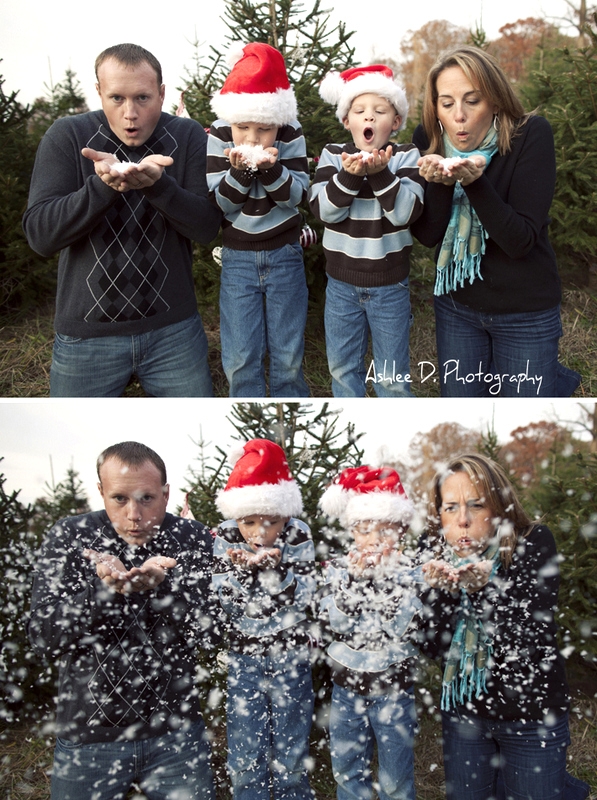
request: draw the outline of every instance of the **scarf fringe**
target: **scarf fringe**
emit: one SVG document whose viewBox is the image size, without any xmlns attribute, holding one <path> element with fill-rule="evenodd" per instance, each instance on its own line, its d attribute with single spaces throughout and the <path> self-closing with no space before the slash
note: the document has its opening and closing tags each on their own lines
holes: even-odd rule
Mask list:
<svg viewBox="0 0 597 800">
<path fill-rule="evenodd" d="M 480 252 L 471 256 L 467 255 L 468 261 L 461 259 L 455 259 L 449 267 L 438 269 L 436 273 L 436 279 L 434 289 L 434 295 L 439 296 L 448 293 L 464 286 L 467 279 L 470 285 L 477 278 L 483 280 L 480 270 L 481 266 L 481 261 L 486 249 L 485 240 L 489 235 L 482 229 L 483 239 Z M 466 240 L 460 239 L 456 243 L 467 245 Z"/>
<path fill-rule="evenodd" d="M 480 698 L 483 693 L 487 691 L 486 680 L 487 671 L 485 664 L 492 654 L 493 648 L 491 644 L 486 643 L 483 649 L 472 654 L 463 652 L 458 673 L 455 674 L 451 681 L 442 683 L 441 710 L 448 711 L 455 709 L 457 705 L 462 704 L 467 700 L 471 701 L 474 693 L 475 700 Z M 483 666 L 478 666 L 479 656 L 482 656 Z"/>
</svg>

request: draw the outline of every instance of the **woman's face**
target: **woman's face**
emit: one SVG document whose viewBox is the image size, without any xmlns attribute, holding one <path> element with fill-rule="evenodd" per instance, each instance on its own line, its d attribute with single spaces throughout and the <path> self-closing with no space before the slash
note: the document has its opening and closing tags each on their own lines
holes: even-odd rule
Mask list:
<svg viewBox="0 0 597 800">
<path fill-rule="evenodd" d="M 480 491 L 465 472 L 456 472 L 449 475 L 444 481 L 441 487 L 440 523 L 445 540 L 460 558 L 482 555 L 496 531 L 496 525 L 492 518 L 492 513 L 485 498 L 480 495 Z"/>
<path fill-rule="evenodd" d="M 469 152 L 479 148 L 493 120 L 493 116 L 499 108 L 490 104 L 473 85 L 459 66 L 451 66 L 443 70 L 436 79 L 437 99 L 437 115 L 454 147 L 461 152 Z"/>
</svg>

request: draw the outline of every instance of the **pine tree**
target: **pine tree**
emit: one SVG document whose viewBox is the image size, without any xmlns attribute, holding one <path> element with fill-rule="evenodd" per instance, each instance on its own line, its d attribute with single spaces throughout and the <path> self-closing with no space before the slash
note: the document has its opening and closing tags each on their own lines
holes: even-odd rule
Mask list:
<svg viewBox="0 0 597 800">
<path fill-rule="evenodd" d="M 45 85 L 46 95 L 36 100 L 33 105 L 30 131 L 35 139 L 39 140 L 54 121 L 62 117 L 87 112 L 89 109 L 79 81 L 74 71 L 69 68 L 65 72 L 64 80 L 56 84 Z"/>
<path fill-rule="evenodd" d="M 90 508 L 87 496 L 82 488 L 83 484 L 78 472 L 71 466 L 66 473 L 66 477 L 56 485 L 46 483 L 46 496 L 40 498 L 35 501 L 31 523 L 32 530 L 37 534 L 41 535 L 60 519 L 67 517 L 89 512 Z"/>
<path fill-rule="evenodd" d="M 28 524 L 32 509 L 18 500 L 19 491 L 7 492 L 4 485 L 6 480 L 4 474 L 0 472 L 0 558 L 3 565 L 0 590 L 0 689 L 2 696 L 0 703 L 0 725 L 11 724 L 21 716 L 29 716 L 51 698 L 51 679 L 44 680 L 44 668 L 40 666 L 30 648 L 25 629 L 25 622 L 30 604 L 34 552 L 39 542 L 38 538 L 30 529 Z"/>
<path fill-rule="evenodd" d="M 363 434 L 357 434 L 352 423 L 340 431 L 338 424 L 338 412 L 330 409 L 326 402 L 319 410 L 313 410 L 308 404 L 292 403 L 243 403 L 234 405 L 229 420 L 238 434 L 234 437 L 241 443 L 254 438 L 268 439 L 277 443 L 284 449 L 291 471 L 301 490 L 304 507 L 303 518 L 311 527 L 319 558 L 323 560 L 328 558 L 330 548 L 334 549 L 338 546 L 333 529 L 328 528 L 317 507 L 323 490 L 342 469 L 359 464 L 364 454 L 357 444 Z M 214 524 L 220 518 L 214 503 L 215 493 L 225 485 L 231 467 L 226 463 L 228 453 L 219 447 L 214 466 L 204 460 L 203 445 L 199 442 L 201 469 L 193 472 L 189 488 L 189 505 L 196 518 Z"/>
<path fill-rule="evenodd" d="M 587 27 L 590 44 L 582 49 L 568 48 L 538 51 L 537 57 L 543 63 L 532 74 L 523 92 L 529 107 L 539 106 L 539 110 L 549 121 L 553 130 L 556 150 L 557 176 L 556 190 L 550 213 L 552 217 L 550 237 L 560 263 L 574 277 L 578 276 L 583 283 L 587 282 L 589 269 L 597 254 L 597 116 L 597 32 Z"/>
<path fill-rule="evenodd" d="M 26 208 L 31 173 L 35 156 L 36 144 L 29 131 L 33 111 L 29 106 L 23 105 L 17 99 L 18 91 L 6 95 L 4 89 L 4 79 L 0 75 L 0 151 L 2 155 L 2 169 L 0 173 L 0 308 L 4 313 L 28 307 L 48 295 L 55 287 L 54 271 L 48 260 L 37 255 L 29 248 L 22 227 L 22 216 Z"/>
</svg>

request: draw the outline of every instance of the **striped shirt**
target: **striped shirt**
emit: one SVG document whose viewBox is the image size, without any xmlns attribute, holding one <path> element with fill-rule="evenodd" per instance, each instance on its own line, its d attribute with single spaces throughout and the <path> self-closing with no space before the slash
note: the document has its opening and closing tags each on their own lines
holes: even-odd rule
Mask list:
<svg viewBox="0 0 597 800">
<path fill-rule="evenodd" d="M 342 168 L 342 154 L 359 152 L 354 143 L 326 145 L 321 155 L 309 197 L 312 212 L 325 226 L 323 244 L 326 257 L 326 270 L 331 277 L 359 287 L 375 287 L 395 284 L 405 279 L 409 272 L 409 256 L 413 241 L 409 227 L 421 214 L 423 208 L 424 186 L 417 165 L 420 153 L 413 144 L 392 144 L 392 154 L 387 168 L 378 173 L 365 176 L 354 176 Z"/>
<path fill-rule="evenodd" d="M 230 166 L 230 161 L 224 153 L 225 149 L 234 147 L 230 125 L 222 120 L 218 120 L 211 125 L 207 148 L 207 179 L 210 196 L 224 213 L 223 230 L 223 244 L 227 247 L 243 250 L 271 250 L 298 241 L 303 218 L 297 207 L 305 201 L 309 182 L 309 174 L 305 140 L 299 122 L 295 121 L 279 128 L 274 147 L 278 148 L 278 159 L 270 169 L 262 171 L 239 170 Z"/>
</svg>

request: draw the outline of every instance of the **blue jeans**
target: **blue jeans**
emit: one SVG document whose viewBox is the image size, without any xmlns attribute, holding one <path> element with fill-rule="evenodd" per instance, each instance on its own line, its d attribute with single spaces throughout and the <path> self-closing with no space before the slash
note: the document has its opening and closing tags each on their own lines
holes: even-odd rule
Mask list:
<svg viewBox="0 0 597 800">
<path fill-rule="evenodd" d="M 307 316 L 308 296 L 302 250 L 296 242 L 274 250 L 250 251 L 223 248 L 220 293 L 220 330 L 223 368 L 229 383 L 231 397 L 266 397 L 265 358 L 269 352 L 269 388 L 271 397 L 306 397 L 310 393 L 303 376 L 304 334 Z"/>
<path fill-rule="evenodd" d="M 312 721 L 314 702 L 309 652 L 306 646 L 264 656 L 230 653 L 228 675 L 227 728 L 228 746 L 228 766 L 235 800 L 270 800 L 270 782 L 275 800 L 312 800 L 307 771 L 309 749 L 309 737 Z"/>
<path fill-rule="evenodd" d="M 373 797 L 373 788 L 371 768 L 375 741 L 377 742 L 378 764 L 378 784 L 377 793 L 380 800 L 415 800 L 414 769 L 414 738 L 416 730 L 416 712 L 412 693 L 400 692 L 379 696 L 360 695 L 334 684 L 333 689 L 329 728 L 333 774 L 337 784 L 337 800 L 368 800 Z"/>
<path fill-rule="evenodd" d="M 442 712 L 444 760 L 447 800 L 493 800 L 499 796 L 508 800 L 567 800 L 566 749 L 570 742 L 567 716 L 561 717 L 548 724 L 542 722 L 496 721 Z"/>
<path fill-rule="evenodd" d="M 215 793 L 210 763 L 210 751 L 203 722 L 199 721 L 181 730 L 145 740 L 78 744 L 57 738 L 51 782 L 51 800 L 124 800 L 132 784 L 137 784 L 150 800 L 214 800 Z"/>
<path fill-rule="evenodd" d="M 55 337 L 50 377 L 50 396 L 55 397 L 117 397 L 121 396 L 131 376 L 136 375 L 148 395 L 159 397 L 213 397 L 212 383 L 208 363 L 208 345 L 201 319 L 198 313 L 185 320 L 146 333 L 129 336 L 111 336 L 87 338 L 72 337 L 57 333 Z"/>
<path fill-rule="evenodd" d="M 411 397 L 410 384 L 409 334 L 412 321 L 408 280 L 387 286 L 366 288 L 355 286 L 328 276 L 326 289 L 325 318 L 326 346 L 329 370 L 332 376 L 332 390 L 334 397 L 365 397 L 367 383 L 372 383 L 377 397 Z M 372 340 L 373 360 L 370 365 L 365 364 L 370 331 Z"/>
<path fill-rule="evenodd" d="M 580 376 L 558 364 L 558 345 L 562 332 L 559 305 L 546 311 L 510 314 L 494 314 L 478 312 L 456 302 L 448 295 L 435 298 L 436 337 L 442 396 L 457 397 L 545 397 L 570 396 L 580 381 Z M 565 382 L 565 372 L 575 380 Z"/>
</svg>

